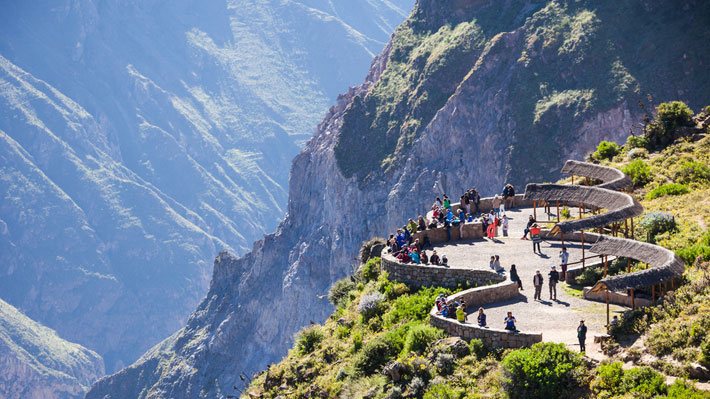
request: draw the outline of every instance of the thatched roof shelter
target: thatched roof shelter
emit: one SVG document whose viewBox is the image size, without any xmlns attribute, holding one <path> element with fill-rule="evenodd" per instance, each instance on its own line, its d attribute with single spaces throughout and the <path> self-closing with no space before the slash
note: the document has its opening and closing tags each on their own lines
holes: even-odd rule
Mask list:
<svg viewBox="0 0 710 399">
<path fill-rule="evenodd" d="M 606 290 L 615 291 L 645 287 L 668 281 L 683 273 L 685 266 L 683 261 L 673 252 L 660 246 L 628 239 L 605 236 L 601 236 L 597 242 L 590 248 L 591 252 L 599 254 L 621 256 L 631 258 L 648 264 L 652 267 L 648 269 L 631 273 L 605 278 L 596 283 L 591 290 L 593 292 Z"/>
<path fill-rule="evenodd" d="M 604 188 L 612 190 L 622 190 L 632 185 L 633 181 L 621 171 L 615 168 L 602 166 L 589 163 L 572 160 L 567 160 L 562 169 L 562 173 L 581 176 L 600 180 L 605 183 L 595 186 L 599 188 Z"/>
<path fill-rule="evenodd" d="M 564 233 L 601 227 L 643 214 L 643 207 L 637 201 L 627 194 L 607 189 L 596 187 L 577 186 L 554 184 L 527 184 L 524 199 L 551 202 L 557 201 L 579 203 L 600 208 L 606 208 L 607 212 L 581 219 L 567 221 L 556 224 L 552 231 L 553 234 Z"/>
</svg>

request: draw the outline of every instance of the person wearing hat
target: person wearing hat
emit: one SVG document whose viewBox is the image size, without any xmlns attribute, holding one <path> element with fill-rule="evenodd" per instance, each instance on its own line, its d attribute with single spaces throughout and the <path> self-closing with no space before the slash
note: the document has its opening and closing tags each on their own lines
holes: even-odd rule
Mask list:
<svg viewBox="0 0 710 399">
<path fill-rule="evenodd" d="M 539 269 L 538 269 L 535 274 L 533 278 L 533 284 L 535 288 L 534 299 L 537 300 L 541 300 L 541 291 L 543 283 L 543 277 L 541 274 Z"/>
<path fill-rule="evenodd" d="M 556 284 L 558 283 L 559 279 L 559 274 L 557 270 L 556 271 L 556 266 L 552 266 L 550 271 L 548 275 L 549 277 L 549 281 L 548 285 L 549 285 L 550 300 L 555 300 L 556 302 Z"/>
<path fill-rule="evenodd" d="M 587 328 L 584 323 L 584 320 L 580 320 L 580 323 L 577 329 L 577 333 L 580 346 L 580 352 L 584 352 L 586 351 L 585 342 L 586 338 Z"/>
</svg>

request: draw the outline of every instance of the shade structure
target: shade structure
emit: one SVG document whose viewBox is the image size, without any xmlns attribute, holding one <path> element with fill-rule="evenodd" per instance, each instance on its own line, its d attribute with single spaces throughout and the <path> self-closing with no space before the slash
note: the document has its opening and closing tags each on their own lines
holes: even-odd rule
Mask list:
<svg viewBox="0 0 710 399">
<path fill-rule="evenodd" d="M 561 222 L 556 224 L 551 233 L 569 233 L 574 231 L 591 229 L 605 226 L 620 221 L 643 214 L 643 207 L 637 201 L 627 194 L 605 188 L 554 184 L 531 184 L 526 185 L 524 199 L 528 200 L 561 201 L 566 202 L 581 203 L 599 208 L 607 209 L 607 212 L 585 218 Z"/>
<path fill-rule="evenodd" d="M 591 252 L 604 255 L 611 255 L 627 257 L 649 264 L 650 268 L 645 270 L 605 278 L 596 283 L 590 291 L 595 292 L 607 290 L 616 291 L 645 287 L 668 281 L 682 274 L 685 268 L 684 262 L 673 252 L 657 245 L 621 238 L 604 236 L 600 236 L 597 242 L 590 248 Z"/>
<path fill-rule="evenodd" d="M 594 187 L 614 190 L 621 190 L 630 187 L 633 183 L 632 179 L 627 176 L 619 169 L 572 160 L 567 160 L 562 169 L 562 173 L 592 178 L 602 181 L 604 183 Z"/>
</svg>

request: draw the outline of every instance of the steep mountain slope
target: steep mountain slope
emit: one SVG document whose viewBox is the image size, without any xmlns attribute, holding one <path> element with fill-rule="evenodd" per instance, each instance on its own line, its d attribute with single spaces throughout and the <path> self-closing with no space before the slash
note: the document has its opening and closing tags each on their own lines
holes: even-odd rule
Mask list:
<svg viewBox="0 0 710 399">
<path fill-rule="evenodd" d="M 16 309 L 4 301 L 0 300 L 0 397 L 8 399 L 21 399 L 68 398 L 79 397 L 93 381 L 104 373 L 103 362 L 99 355 L 77 344 L 68 342 L 58 337 L 55 332 L 28 318 Z M 25 381 L 25 384 L 17 384 L 17 381 Z"/>
<path fill-rule="evenodd" d="M 192 0 L 132 2 L 83 0 L 27 4 L 20 2 L 6 3 L 0 16 L 0 250 L 0 296 L 64 337 L 101 353 L 109 371 L 119 369 L 181 326 L 208 287 L 212 259 L 223 247 L 241 255 L 255 239 L 274 229 L 285 213 L 287 166 L 338 92 L 360 81 L 371 60 L 412 5 L 410 1 L 368 1 L 355 8 L 324 1 L 220 1 L 206 3 Z"/>
<path fill-rule="evenodd" d="M 679 97 L 695 106 L 706 102 L 710 78 L 704 71 L 710 62 L 707 52 L 700 51 L 710 36 L 708 10 L 695 1 L 632 2 L 590 1 L 565 2 L 493 1 L 420 1 L 409 19 L 397 31 L 383 53 L 376 58 L 364 83 L 339 98 L 307 145 L 292 163 L 287 217 L 275 233 L 257 242 L 250 253 L 238 259 L 223 252 L 216 260 L 209 293 L 190 318 L 184 329 L 126 370 L 96 383 L 87 398 L 150 397 L 185 397 L 229 391 L 241 372 L 252 372 L 284 355 L 292 340 L 292 334 L 311 320 L 323 321 L 331 309 L 323 297 L 331 283 L 349 272 L 361 241 L 390 231 L 406 217 L 425 211 L 434 196 L 446 192 L 453 195 L 474 184 L 485 194 L 497 192 L 504 182 L 548 181 L 557 178 L 561 159 L 582 157 L 602 139 L 622 140 L 639 115 L 635 103 L 650 93 L 656 101 Z"/>
</svg>

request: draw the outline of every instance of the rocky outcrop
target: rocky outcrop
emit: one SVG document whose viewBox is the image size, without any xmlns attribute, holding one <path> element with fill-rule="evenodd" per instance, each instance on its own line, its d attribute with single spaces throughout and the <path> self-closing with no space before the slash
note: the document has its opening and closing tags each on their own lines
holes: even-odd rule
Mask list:
<svg viewBox="0 0 710 399">
<path fill-rule="evenodd" d="M 209 293 L 174 340 L 151 352 L 130 368 L 96 383 L 86 398 L 117 398 L 140 393 L 137 397 L 186 398 L 201 393 L 229 392 L 241 373 L 251 373 L 280 358 L 291 344 L 293 333 L 311 321 L 322 321 L 332 310 L 324 298 L 331 283 L 352 271 L 361 242 L 376 235 L 384 235 L 409 217 L 425 213 L 434 196 L 445 192 L 453 196 L 475 184 L 484 195 L 498 191 L 506 181 L 519 183 L 557 179 L 562 160 L 569 156 L 582 157 L 601 139 L 623 140 L 636 115 L 632 108 L 639 96 L 651 92 L 656 99 L 676 98 L 679 94 L 692 104 L 700 102 L 710 81 L 702 66 L 710 62 L 707 53 L 699 52 L 686 71 L 680 71 L 672 54 L 659 54 L 652 60 L 637 61 L 650 42 L 670 33 L 686 49 L 705 45 L 683 30 L 707 11 L 694 1 L 684 1 L 690 11 L 676 12 L 677 2 L 665 1 L 647 5 L 584 1 L 568 5 L 522 1 L 420 1 L 408 22 L 397 31 L 383 53 L 376 58 L 363 85 L 349 90 L 327 114 L 308 144 L 292 163 L 287 217 L 276 232 L 257 242 L 250 253 L 239 259 L 223 253 L 217 258 Z M 451 81 L 456 74 L 436 74 L 453 49 L 426 47 L 438 33 L 436 43 L 459 43 L 467 49 L 456 60 L 467 67 L 459 80 Z M 656 32 L 625 30 L 660 14 L 679 18 Z M 413 98 L 382 100 L 393 93 L 382 88 L 384 75 L 401 83 L 393 89 L 406 86 Z M 445 98 L 431 116 L 427 109 L 437 102 L 423 97 L 426 91 Z M 658 81 L 657 73 L 678 84 L 671 88 Z M 389 115 L 402 120 L 379 121 L 372 126 L 372 119 Z M 447 30 L 463 21 L 470 25 L 465 30 Z M 368 109 L 368 104 L 379 104 L 392 109 Z M 380 131 L 391 122 L 393 129 Z M 396 61 L 399 72 L 391 69 Z M 468 40 L 457 35 L 472 35 Z"/>
<path fill-rule="evenodd" d="M 102 358 L 94 352 L 58 337 L 55 332 L 28 318 L 6 302 L 0 300 L 0 397 L 7 399 L 44 399 L 48 398 L 65 399 L 82 397 L 92 382 L 104 373 Z"/>
</svg>

